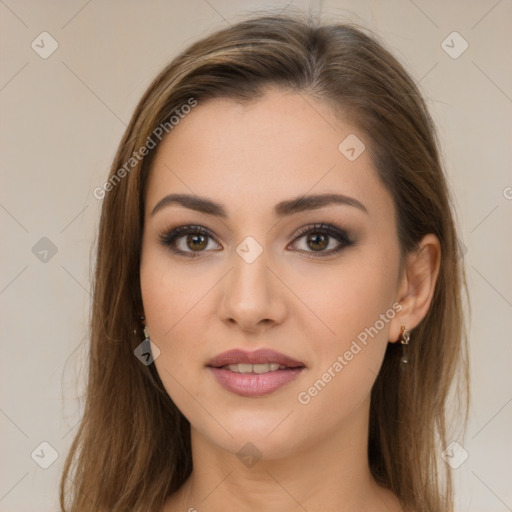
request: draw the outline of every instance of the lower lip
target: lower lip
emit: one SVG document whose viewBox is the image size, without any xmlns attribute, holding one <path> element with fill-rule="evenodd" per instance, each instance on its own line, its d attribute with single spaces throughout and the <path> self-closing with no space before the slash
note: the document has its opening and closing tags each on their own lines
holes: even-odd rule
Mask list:
<svg viewBox="0 0 512 512">
<path fill-rule="evenodd" d="M 229 391 L 242 396 L 253 397 L 263 396 L 273 392 L 279 389 L 296 378 L 297 378 L 304 368 L 300 368 L 284 370 L 278 370 L 261 374 L 244 374 L 231 371 L 226 369 L 209 367 L 220 385 Z"/>
</svg>

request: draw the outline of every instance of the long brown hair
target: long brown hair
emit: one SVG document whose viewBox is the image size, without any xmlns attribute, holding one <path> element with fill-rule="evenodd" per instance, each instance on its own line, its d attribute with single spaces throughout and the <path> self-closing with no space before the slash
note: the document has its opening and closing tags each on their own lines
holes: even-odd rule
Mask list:
<svg viewBox="0 0 512 512">
<path fill-rule="evenodd" d="M 465 423 L 467 415 L 468 366 L 462 292 L 466 285 L 448 188 L 440 159 L 434 126 L 420 91 L 399 62 L 372 36 L 351 24 L 324 24 L 303 15 L 276 15 L 267 13 L 253 16 L 194 43 L 170 63 L 151 84 L 137 106 L 119 146 L 107 183 L 97 193 L 103 197 L 91 313 L 90 349 L 85 409 L 63 471 L 59 498 L 63 512 L 132 512 L 161 509 L 167 496 L 180 487 L 191 473 L 190 425 L 166 393 L 153 364 L 145 366 L 133 354 L 143 337 L 140 327 L 142 308 L 139 275 L 144 206 L 144 189 L 162 130 L 172 135 L 172 116 L 187 111 L 183 105 L 201 104 L 212 98 L 223 97 L 242 102 L 259 98 L 268 86 L 280 87 L 321 100 L 365 134 L 374 167 L 395 201 L 401 254 L 415 250 L 424 235 L 433 232 L 441 242 L 441 266 L 431 307 L 423 321 L 413 330 L 407 371 L 401 370 L 399 344 L 389 344 L 382 367 L 372 390 L 368 447 L 369 464 L 376 481 L 395 492 L 405 509 L 420 512 L 447 512 L 453 508 L 451 479 L 438 455 L 448 443 L 446 409 L 453 383 L 457 384 Z"/>
</svg>

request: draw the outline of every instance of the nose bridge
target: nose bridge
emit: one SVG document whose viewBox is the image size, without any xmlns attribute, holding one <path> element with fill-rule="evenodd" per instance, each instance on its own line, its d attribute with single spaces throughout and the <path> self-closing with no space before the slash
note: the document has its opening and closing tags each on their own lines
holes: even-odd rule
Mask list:
<svg viewBox="0 0 512 512">
<path fill-rule="evenodd" d="M 221 311 L 224 318 L 235 321 L 245 328 L 254 327 L 263 320 L 281 322 L 285 309 L 279 281 L 268 268 L 270 262 L 269 249 L 265 248 L 252 237 L 246 237 L 237 247 L 231 256 L 233 269 L 230 276 L 225 285 L 223 305 Z"/>
</svg>

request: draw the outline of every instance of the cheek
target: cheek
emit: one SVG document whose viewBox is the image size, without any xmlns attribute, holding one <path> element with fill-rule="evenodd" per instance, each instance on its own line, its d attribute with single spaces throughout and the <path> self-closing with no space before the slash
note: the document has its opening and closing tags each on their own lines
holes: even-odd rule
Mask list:
<svg viewBox="0 0 512 512">
<path fill-rule="evenodd" d="M 331 346 L 340 351 L 361 334 L 360 338 L 363 342 L 368 329 L 372 332 L 371 338 L 387 339 L 389 322 L 395 316 L 395 311 L 392 307 L 396 290 L 396 277 L 394 261 L 387 260 L 376 255 L 361 251 L 342 264 L 329 268 L 310 265 L 309 268 L 296 269 L 293 288 L 294 292 L 315 316 L 317 324 L 323 324 L 322 334 L 311 339 L 321 350 Z M 378 333 L 372 328 L 377 327 Z M 312 327 L 312 321 L 308 321 Z"/>
<path fill-rule="evenodd" d="M 306 418 L 322 418 L 324 433 L 327 435 L 331 429 L 336 429 L 354 415 L 369 401 L 371 390 L 379 372 L 387 346 L 387 324 L 368 314 L 362 316 L 360 310 L 348 309 L 338 316 L 336 327 L 338 335 L 334 343 L 326 339 L 322 345 L 316 344 L 317 361 L 298 391 L 296 399 Z M 390 309 L 387 317 L 391 318 L 394 310 Z M 379 330 L 380 322 L 384 323 L 384 327 Z"/>
<path fill-rule="evenodd" d="M 143 256 L 140 272 L 141 290 L 145 317 L 152 342 L 159 348 L 160 354 L 155 360 L 155 366 L 165 388 L 171 398 L 187 418 L 191 402 L 188 391 L 193 392 L 194 398 L 200 401 L 202 391 L 191 383 L 192 368 L 195 372 L 203 364 L 206 317 L 204 310 L 207 291 L 214 286 L 216 280 L 203 272 L 184 270 L 178 271 L 171 261 L 158 251 L 149 249 Z"/>
<path fill-rule="evenodd" d="M 155 248 L 149 248 L 143 255 L 140 271 L 140 283 L 145 315 L 152 339 L 166 342 L 175 338 L 175 334 L 181 325 L 188 323 L 197 316 L 199 310 L 197 306 L 204 300 L 207 290 L 213 286 L 215 281 L 214 277 L 198 268 L 184 264 L 178 265 L 163 251 Z"/>
<path fill-rule="evenodd" d="M 365 256 L 344 266 L 340 265 L 327 276 L 324 270 L 318 270 L 316 276 L 310 269 L 308 277 L 298 281 L 299 291 L 305 303 L 310 305 L 316 316 L 326 327 L 309 338 L 315 353 L 315 360 L 307 382 L 298 398 L 299 403 L 310 406 L 312 412 L 317 409 L 319 413 L 331 404 L 341 404 L 333 410 L 333 416 L 344 416 L 367 398 L 379 371 L 389 339 L 389 328 L 400 307 L 394 303 L 396 277 L 394 260 L 381 258 L 376 253 Z M 312 282 L 316 283 L 314 287 L 306 286 Z"/>
</svg>

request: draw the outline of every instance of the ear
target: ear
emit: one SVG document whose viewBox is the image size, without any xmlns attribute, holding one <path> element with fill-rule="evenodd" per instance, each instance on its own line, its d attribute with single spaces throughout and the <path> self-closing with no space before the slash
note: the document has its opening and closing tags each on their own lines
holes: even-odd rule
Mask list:
<svg viewBox="0 0 512 512">
<path fill-rule="evenodd" d="M 402 309 L 391 322 L 389 333 L 391 342 L 399 341 L 402 324 L 410 331 L 416 327 L 426 315 L 430 307 L 439 271 L 441 258 L 441 249 L 439 239 L 433 234 L 426 234 L 418 245 L 418 249 L 407 254 L 404 269 L 400 279 L 395 301 L 402 305 Z"/>
</svg>

